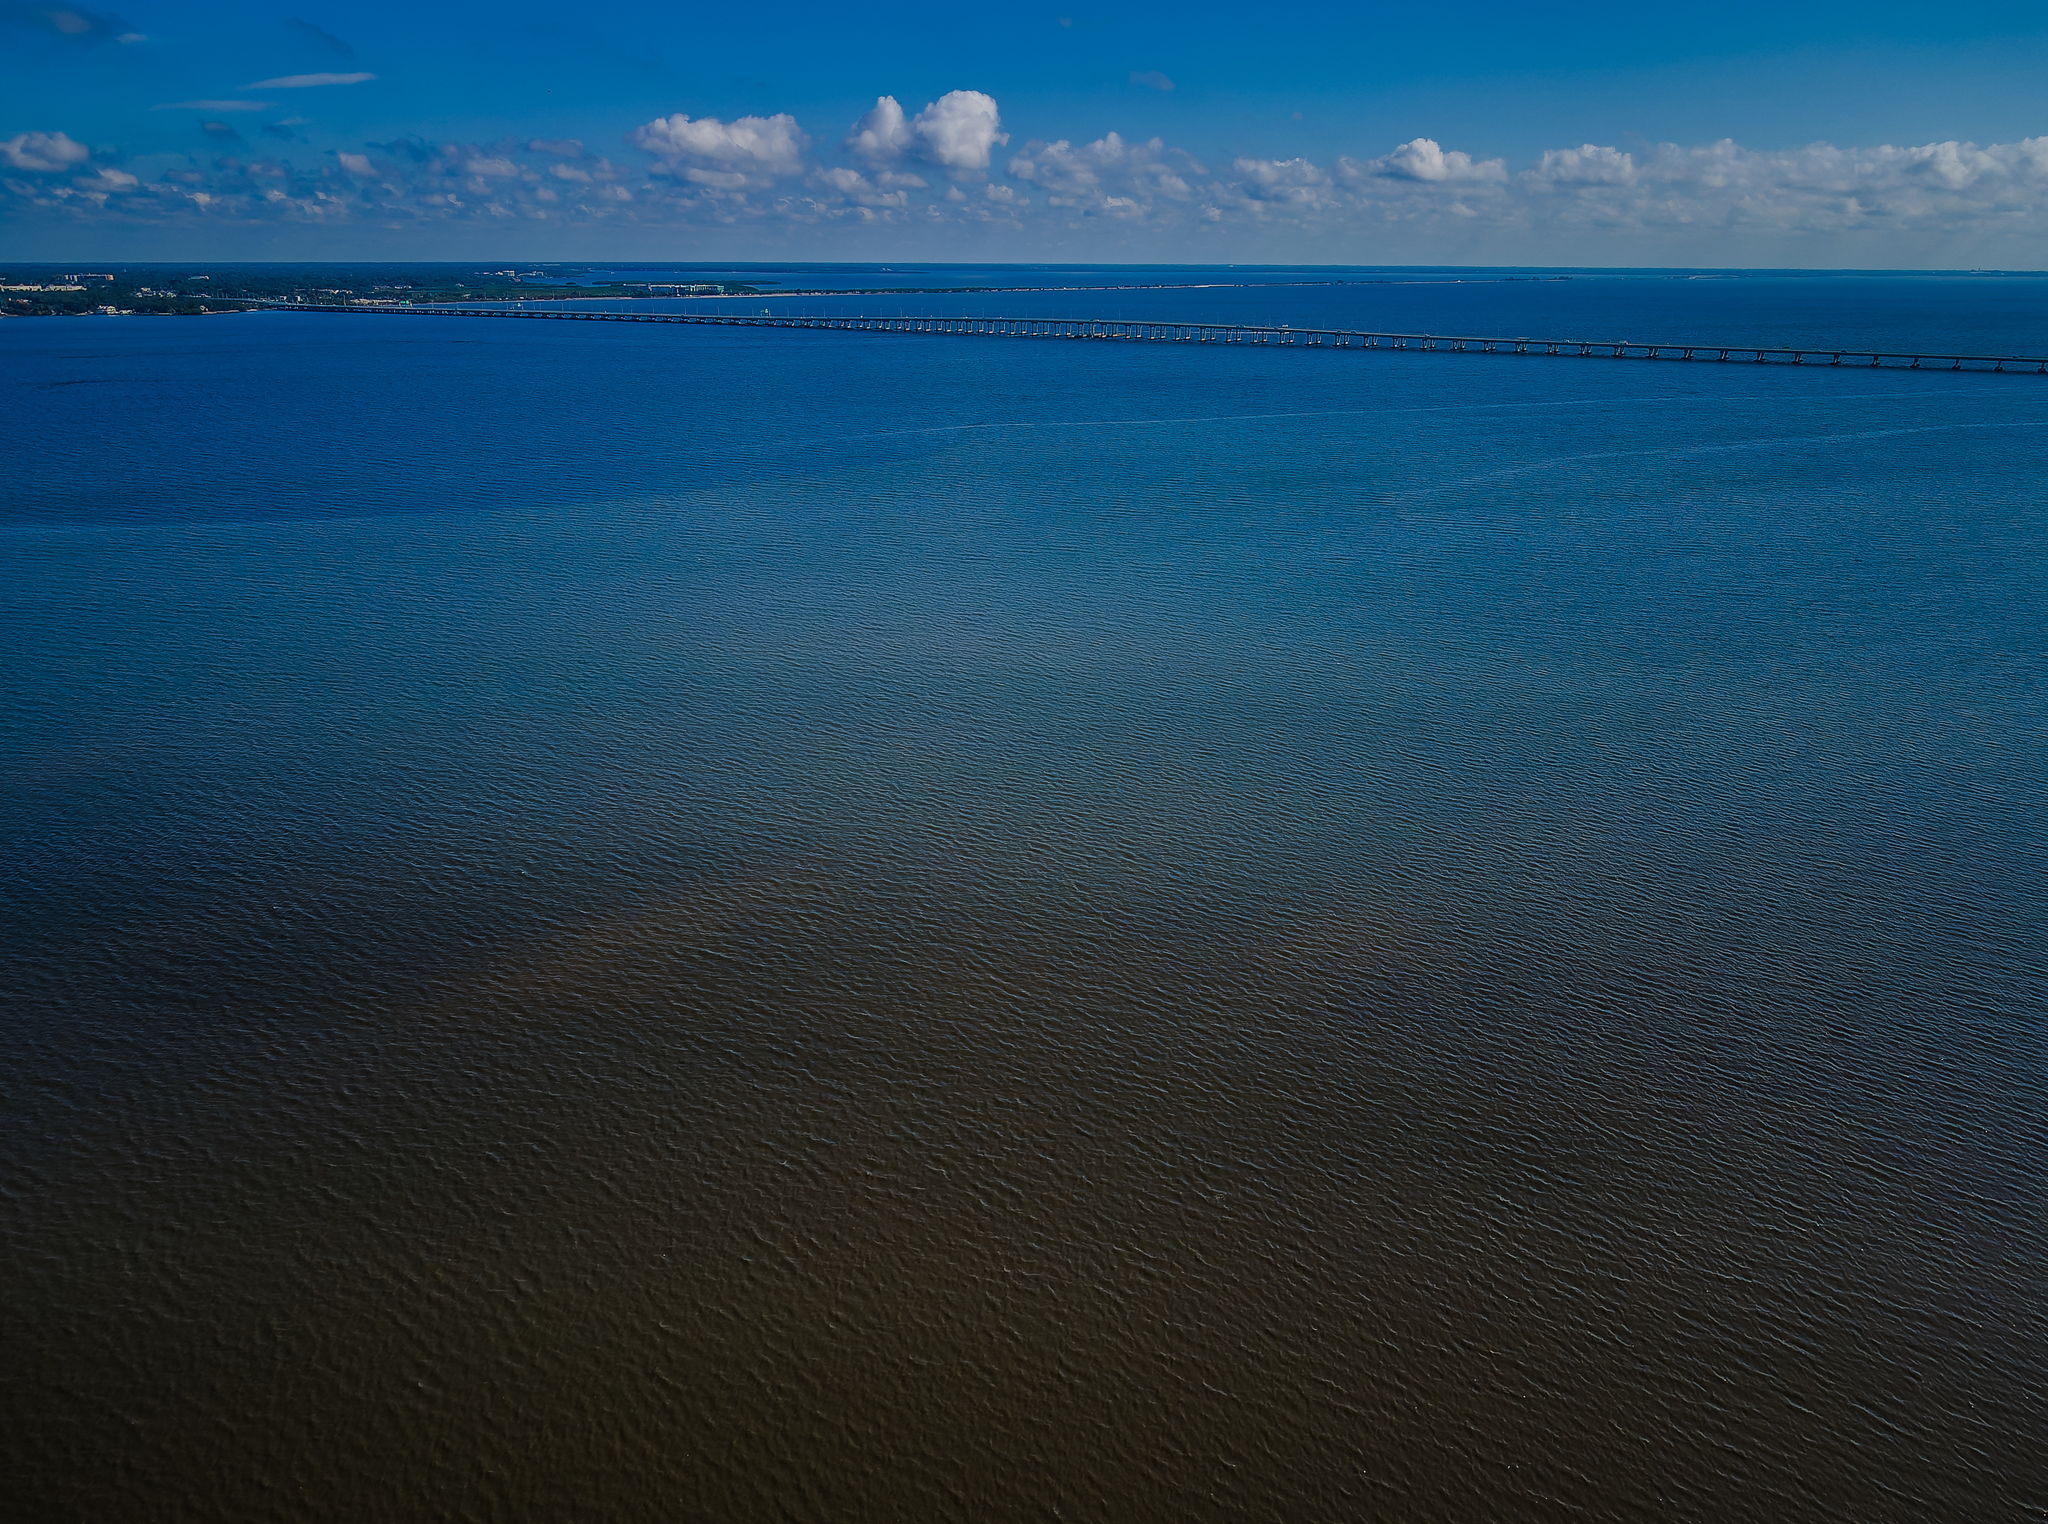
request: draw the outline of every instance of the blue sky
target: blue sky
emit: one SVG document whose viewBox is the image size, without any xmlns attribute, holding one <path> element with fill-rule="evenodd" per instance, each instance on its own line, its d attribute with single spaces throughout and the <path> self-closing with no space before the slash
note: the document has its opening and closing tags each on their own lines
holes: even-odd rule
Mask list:
<svg viewBox="0 0 2048 1524">
<path fill-rule="evenodd" d="M 2037 3 L 1620 5 L 1235 5 L 748 7 L 351 4 L 346 10 L 236 2 L 101 9 L 0 0 L 0 254 L 31 257 L 1052 258 L 1846 265 L 2048 265 L 2048 105 L 2048 7 Z"/>
</svg>

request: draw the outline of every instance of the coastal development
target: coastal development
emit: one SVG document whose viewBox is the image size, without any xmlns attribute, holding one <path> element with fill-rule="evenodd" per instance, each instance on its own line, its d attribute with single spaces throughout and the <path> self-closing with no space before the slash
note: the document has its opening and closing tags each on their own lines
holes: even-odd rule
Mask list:
<svg viewBox="0 0 2048 1524">
<path fill-rule="evenodd" d="M 1037 283 L 961 284 L 940 266 L 932 283 L 903 282 L 903 271 L 880 267 L 863 284 L 831 285 L 783 280 L 793 270 L 689 278 L 676 270 L 554 265 L 481 269 L 469 266 L 280 264 L 187 267 L 119 266 L 88 272 L 50 266 L 0 267 L 0 316 L 199 316 L 242 310 L 251 302 L 377 310 L 455 303 L 525 303 L 545 301 L 825 297 L 885 292 L 898 296 L 1155 290 L 1294 289 L 1344 286 L 1554 284 L 1572 281 L 1571 274 L 1491 271 L 1449 275 L 1393 271 L 1299 279 L 1090 280 L 1086 285 Z"/>
<path fill-rule="evenodd" d="M 719 280 L 666 282 L 613 280 L 580 266 L 297 265 L 105 266 L 88 270 L 72 266 L 0 266 L 0 316 L 200 316 L 245 310 L 252 300 L 376 309 L 421 303 L 523 301 L 539 299 L 620 299 L 761 294 L 753 283 Z"/>
</svg>

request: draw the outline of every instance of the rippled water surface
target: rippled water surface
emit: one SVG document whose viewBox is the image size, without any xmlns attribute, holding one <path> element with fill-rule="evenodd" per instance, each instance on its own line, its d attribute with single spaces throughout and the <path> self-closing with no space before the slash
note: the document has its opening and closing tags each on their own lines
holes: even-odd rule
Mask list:
<svg viewBox="0 0 2048 1524">
<path fill-rule="evenodd" d="M 0 324 L 7 911 L 0 1214 L 0 1430 L 18 1516 L 36 1520 L 843 1520 L 2035 1520 L 2045 1502 L 2042 1208 L 2048 379 L 2023 377 L 290 315 Z M 1570 281 L 889 299 L 899 306 L 1664 339 L 2048 351 L 2048 279 L 1574 279 Z"/>
</svg>

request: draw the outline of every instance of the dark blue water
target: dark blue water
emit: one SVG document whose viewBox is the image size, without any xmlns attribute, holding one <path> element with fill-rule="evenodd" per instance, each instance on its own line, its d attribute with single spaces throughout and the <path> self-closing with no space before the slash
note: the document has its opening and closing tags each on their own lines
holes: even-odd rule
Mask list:
<svg viewBox="0 0 2048 1524">
<path fill-rule="evenodd" d="M 2040 487 L 2048 379 L 264 313 L 260 316 L 0 323 L 7 805 L 0 1419 L 16 1508 L 33 1520 L 2036 1519 L 2043 1500 L 2042 1028 L 2048 948 L 2048 526 Z M 1031 310 L 1487 332 L 2048 352 L 2048 278 L 1581 279 L 1566 283 L 1033 294 Z M 931 299 L 931 310 L 1022 310 L 1015 295 Z"/>
<path fill-rule="evenodd" d="M 755 285 L 765 291 L 840 290 L 912 291 L 1036 289 L 1065 287 L 1115 289 L 1138 284 L 1179 288 L 1211 288 L 1219 284 L 1273 287 L 1293 284 L 1328 285 L 1361 281 L 1377 282 L 1442 281 L 1554 278 L 1562 272 L 1435 267 L 1351 267 L 1276 265 L 1193 266 L 1181 265 L 969 264 L 956 263 L 832 264 L 810 262 L 639 264 L 596 267 L 543 267 L 551 278 L 571 283 L 728 281 Z"/>
</svg>

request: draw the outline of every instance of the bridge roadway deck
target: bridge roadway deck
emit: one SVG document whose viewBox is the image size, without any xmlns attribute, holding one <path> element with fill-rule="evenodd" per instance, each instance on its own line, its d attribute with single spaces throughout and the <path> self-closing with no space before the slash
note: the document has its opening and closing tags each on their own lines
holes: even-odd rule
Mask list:
<svg viewBox="0 0 2048 1524">
<path fill-rule="evenodd" d="M 251 304 L 273 310 L 343 312 L 362 314 L 636 323 L 1124 342 L 1256 344 L 1335 349 L 1446 351 L 1676 361 L 1840 365 L 1881 368 L 2048 374 L 2048 357 L 1937 354 L 1814 347 L 1788 348 L 1717 344 L 1454 336 L 1259 325 L 1051 318 L 701 313 L 646 313 L 514 307 L 316 305 L 265 301 Z"/>
</svg>

